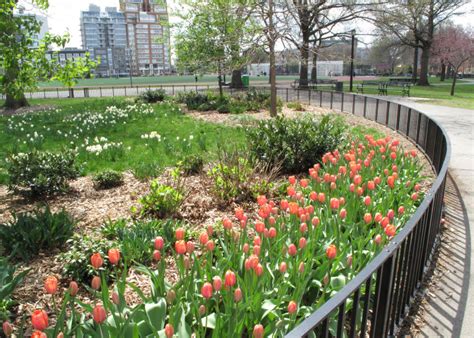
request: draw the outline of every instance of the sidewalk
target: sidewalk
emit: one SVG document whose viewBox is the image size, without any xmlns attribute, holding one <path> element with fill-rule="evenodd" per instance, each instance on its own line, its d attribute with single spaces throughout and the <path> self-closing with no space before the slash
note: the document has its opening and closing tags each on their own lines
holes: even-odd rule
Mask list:
<svg viewBox="0 0 474 338">
<path fill-rule="evenodd" d="M 474 337 L 474 248 L 471 244 L 472 233 L 474 225 L 474 110 L 432 105 L 414 102 L 406 98 L 398 98 L 394 100 L 423 112 L 437 121 L 440 125 L 444 127 L 451 141 L 451 158 L 449 171 L 462 200 L 447 206 L 447 215 L 448 227 L 456 228 L 457 241 L 455 236 L 450 235 L 451 239 L 447 245 L 452 255 L 446 260 L 437 263 L 448 267 L 447 274 L 443 277 L 440 290 L 441 296 L 432 297 L 428 302 L 429 303 L 425 318 L 427 327 L 421 331 L 421 335 L 431 337 L 435 336 L 450 337 Z M 449 205 L 453 190 L 449 188 L 445 198 Z M 447 289 L 462 297 L 452 298 L 453 293 L 446 293 Z"/>
</svg>

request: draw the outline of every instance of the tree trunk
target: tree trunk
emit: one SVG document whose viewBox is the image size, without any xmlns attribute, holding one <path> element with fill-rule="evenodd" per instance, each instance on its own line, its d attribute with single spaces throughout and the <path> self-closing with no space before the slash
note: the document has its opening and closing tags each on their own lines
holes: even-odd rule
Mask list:
<svg viewBox="0 0 474 338">
<path fill-rule="evenodd" d="M 418 47 L 415 47 L 414 50 L 413 68 L 412 77 L 412 82 L 416 84 L 418 72 Z"/>
<path fill-rule="evenodd" d="M 242 72 L 241 69 L 237 69 L 239 70 L 234 70 L 232 71 L 231 86 L 233 88 L 239 88 L 237 89 L 243 88 L 242 76 Z"/>
<path fill-rule="evenodd" d="M 6 95 L 6 99 L 4 105 L 5 108 L 12 109 L 17 109 L 22 107 L 29 106 L 28 102 L 25 97 L 24 93 L 20 94 L 20 97 L 16 97 L 16 98 L 12 95 L 8 93 Z"/>
<path fill-rule="evenodd" d="M 311 82 L 316 83 L 317 81 L 317 60 L 318 56 L 316 51 L 314 51 L 313 54 L 312 66 L 311 75 Z"/>
<path fill-rule="evenodd" d="M 300 72 L 299 87 L 303 88 L 307 88 L 308 86 L 308 70 L 309 58 L 308 47 L 309 43 L 307 43 L 303 42 L 303 45 L 300 52 L 301 54 L 301 61 Z"/>
<path fill-rule="evenodd" d="M 218 66 L 218 80 L 219 94 L 222 99 L 223 96 L 223 81 L 222 79 L 221 66 L 219 61 Z"/>
<path fill-rule="evenodd" d="M 441 64 L 440 82 L 441 80 L 441 82 L 445 81 L 446 75 L 446 66 L 443 61 Z"/>
<path fill-rule="evenodd" d="M 423 86 L 429 86 L 428 71 L 429 67 L 430 49 L 431 48 L 423 46 L 422 51 L 421 61 L 420 70 L 420 77 L 418 83 L 418 85 Z"/>
<path fill-rule="evenodd" d="M 457 74 L 458 70 L 457 68 L 453 75 L 453 79 L 451 87 L 450 95 L 453 96 L 454 96 L 455 88 L 457 78 Z"/>
</svg>

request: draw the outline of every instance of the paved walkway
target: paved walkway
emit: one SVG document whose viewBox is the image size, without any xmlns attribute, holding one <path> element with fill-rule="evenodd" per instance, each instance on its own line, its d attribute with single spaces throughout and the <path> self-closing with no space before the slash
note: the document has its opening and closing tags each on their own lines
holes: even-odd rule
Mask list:
<svg viewBox="0 0 474 338">
<path fill-rule="evenodd" d="M 474 221 L 474 110 L 445 107 L 414 102 L 409 99 L 395 99 L 395 100 L 419 110 L 433 118 L 444 127 L 451 141 L 451 149 L 450 174 L 454 182 L 449 184 L 452 188 L 447 190 L 446 197 L 447 202 L 448 240 L 447 248 L 450 253 L 445 262 L 443 257 L 438 264 L 445 265 L 443 276 L 438 276 L 441 281 L 441 296 L 431 298 L 425 315 L 426 325 L 421 334 L 428 337 L 438 336 L 447 337 L 474 337 L 474 247 L 471 243 Z"/>
</svg>

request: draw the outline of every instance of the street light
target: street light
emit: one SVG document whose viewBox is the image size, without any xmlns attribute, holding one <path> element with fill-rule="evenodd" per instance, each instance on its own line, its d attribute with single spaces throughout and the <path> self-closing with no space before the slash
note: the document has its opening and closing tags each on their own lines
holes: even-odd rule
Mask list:
<svg viewBox="0 0 474 338">
<path fill-rule="evenodd" d="M 354 62 L 355 36 L 355 34 L 356 32 L 355 29 L 351 30 L 351 53 L 350 72 L 350 92 L 354 91 L 353 90 L 353 84 L 354 66 Z"/>
</svg>

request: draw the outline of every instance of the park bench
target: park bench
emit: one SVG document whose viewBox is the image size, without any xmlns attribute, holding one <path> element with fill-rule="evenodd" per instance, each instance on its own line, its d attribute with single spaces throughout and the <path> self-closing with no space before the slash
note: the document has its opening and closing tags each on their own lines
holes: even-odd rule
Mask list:
<svg viewBox="0 0 474 338">
<path fill-rule="evenodd" d="M 379 96 L 380 95 L 387 95 L 387 82 L 375 81 L 364 81 L 358 84 L 357 85 L 357 92 L 363 94 L 364 92 L 364 88 L 371 86 L 377 86 Z"/>
<path fill-rule="evenodd" d="M 311 90 L 316 90 L 318 89 L 318 85 L 324 85 L 324 89 L 325 88 L 329 87 L 326 85 L 330 85 L 332 91 L 336 89 L 336 80 L 322 79 L 318 79 L 320 80 L 312 81 L 308 81 L 308 88 L 313 89 Z M 291 85 L 292 88 L 296 89 L 300 88 L 299 79 L 295 80 L 294 81 Z"/>
<path fill-rule="evenodd" d="M 388 86 L 392 87 L 401 88 L 402 94 L 402 96 L 410 96 L 410 89 L 412 84 L 404 81 L 400 81 L 396 80 L 397 81 L 392 81 L 388 82 Z"/>
</svg>

